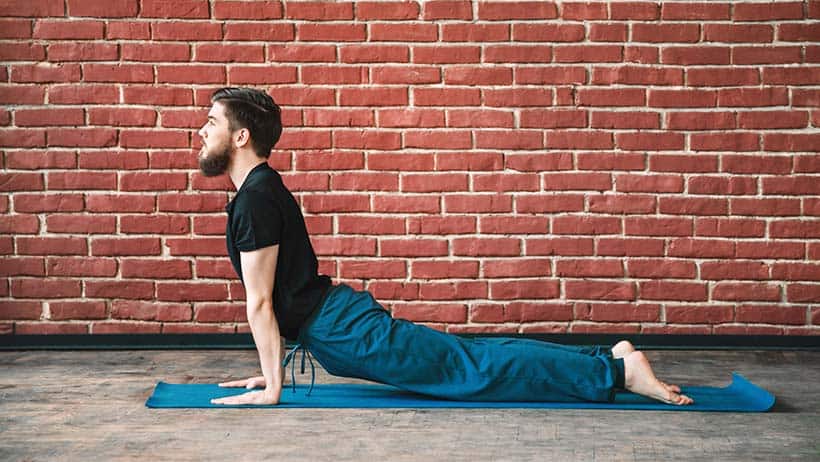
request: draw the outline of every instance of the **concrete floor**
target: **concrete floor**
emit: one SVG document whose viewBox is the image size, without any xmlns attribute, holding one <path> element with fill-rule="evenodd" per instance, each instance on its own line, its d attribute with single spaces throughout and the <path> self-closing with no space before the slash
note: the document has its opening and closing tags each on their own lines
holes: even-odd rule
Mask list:
<svg viewBox="0 0 820 462">
<path fill-rule="evenodd" d="M 511 410 L 462 409 L 396 410 L 370 409 L 190 409 L 148 409 L 144 405 L 156 382 L 213 382 L 258 374 L 255 350 L 194 350 L 172 351 L 0 351 L 0 460 L 222 460 L 226 461 L 295 460 L 369 461 L 548 460 L 564 461 L 619 460 L 819 461 L 820 453 L 820 351 L 648 351 L 660 377 L 679 384 L 720 386 L 727 385 L 734 370 L 777 395 L 778 402 L 772 412 L 760 414 L 628 411 L 515 409 Z M 318 371 L 317 383 L 350 382 Z M 300 383 L 309 380 L 309 374 L 297 379 Z"/>
</svg>

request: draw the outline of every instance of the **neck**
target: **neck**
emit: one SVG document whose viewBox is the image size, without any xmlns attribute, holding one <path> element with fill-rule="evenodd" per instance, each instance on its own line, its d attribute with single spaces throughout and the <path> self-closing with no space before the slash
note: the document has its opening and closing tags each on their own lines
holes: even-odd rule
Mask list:
<svg viewBox="0 0 820 462">
<path fill-rule="evenodd" d="M 232 182 L 237 190 L 238 191 L 252 169 L 261 164 L 267 162 L 267 160 L 259 157 L 252 153 L 243 153 L 237 152 L 237 153 L 232 160 L 228 172 Z"/>
</svg>

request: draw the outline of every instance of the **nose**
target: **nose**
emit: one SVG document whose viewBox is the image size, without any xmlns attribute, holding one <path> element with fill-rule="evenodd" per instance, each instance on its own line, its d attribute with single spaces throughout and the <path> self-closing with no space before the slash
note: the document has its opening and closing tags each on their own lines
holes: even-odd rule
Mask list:
<svg viewBox="0 0 820 462">
<path fill-rule="evenodd" d="M 203 125 L 198 132 L 198 135 L 203 138 L 205 137 L 205 131 L 206 125 Z"/>
</svg>

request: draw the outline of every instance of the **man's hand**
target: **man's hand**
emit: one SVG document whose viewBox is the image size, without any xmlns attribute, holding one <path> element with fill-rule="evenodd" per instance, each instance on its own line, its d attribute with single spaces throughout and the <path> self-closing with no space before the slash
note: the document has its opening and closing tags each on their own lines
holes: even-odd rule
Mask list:
<svg viewBox="0 0 820 462">
<path fill-rule="evenodd" d="M 270 388 L 263 389 L 265 390 L 252 391 L 239 395 L 214 399 L 211 400 L 211 404 L 234 405 L 278 405 L 281 392 Z"/>
<path fill-rule="evenodd" d="M 260 388 L 265 386 L 265 380 L 264 376 L 259 376 L 246 379 L 227 382 L 219 383 L 219 387 L 243 387 L 249 389 Z"/>
</svg>

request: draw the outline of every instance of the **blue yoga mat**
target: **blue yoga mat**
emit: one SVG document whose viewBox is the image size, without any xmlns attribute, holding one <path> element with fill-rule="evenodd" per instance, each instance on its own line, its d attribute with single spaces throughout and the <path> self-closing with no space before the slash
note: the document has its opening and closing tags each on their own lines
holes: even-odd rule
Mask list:
<svg viewBox="0 0 820 462">
<path fill-rule="evenodd" d="M 310 395 L 306 396 L 308 385 L 297 385 L 295 393 L 290 386 L 283 389 L 279 404 L 274 406 L 228 406 L 210 404 L 211 399 L 244 393 L 248 390 L 237 388 L 222 388 L 215 384 L 171 384 L 163 382 L 158 383 L 152 395 L 145 404 L 150 408 L 312 408 L 540 408 L 563 409 L 611 409 L 697 411 L 765 412 L 773 406 L 776 397 L 734 372 L 732 383 L 726 387 L 681 387 L 683 393 L 693 398 L 694 404 L 686 406 L 677 406 L 665 404 L 628 392 L 618 393 L 613 403 L 580 402 L 481 402 L 442 400 L 403 391 L 391 386 L 372 384 L 317 384 Z"/>
</svg>

